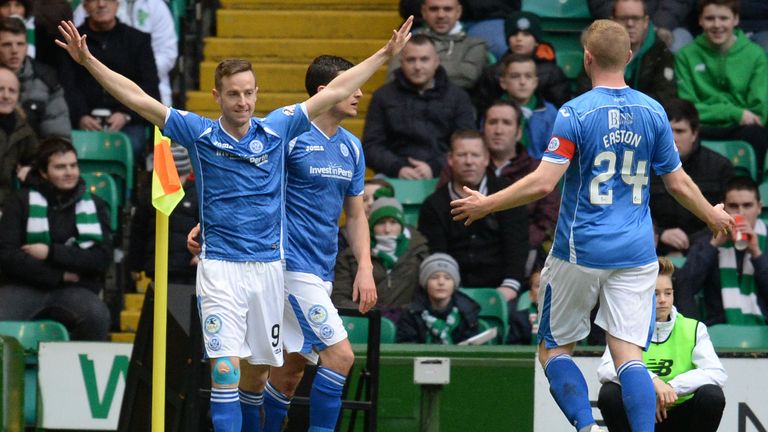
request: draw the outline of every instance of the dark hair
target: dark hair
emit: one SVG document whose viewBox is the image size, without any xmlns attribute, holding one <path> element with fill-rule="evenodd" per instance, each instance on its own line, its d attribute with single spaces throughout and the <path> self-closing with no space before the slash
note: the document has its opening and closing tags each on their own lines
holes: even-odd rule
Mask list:
<svg viewBox="0 0 768 432">
<path fill-rule="evenodd" d="M 665 108 L 667 115 L 669 121 L 687 121 L 689 124 L 693 132 L 698 131 L 700 124 L 700 119 L 698 113 L 694 104 L 687 100 L 675 98 L 668 101 Z"/>
<path fill-rule="evenodd" d="M 503 71 L 505 71 L 510 64 L 515 63 L 520 63 L 531 62 L 536 66 L 535 60 L 532 55 L 529 55 L 517 53 L 511 53 L 504 56 L 501 60 Z"/>
<path fill-rule="evenodd" d="M 328 84 L 341 72 L 351 69 L 354 65 L 349 61 L 341 57 L 330 55 L 322 55 L 315 58 L 309 66 L 305 76 L 305 87 L 310 97 L 316 94 L 319 86 Z"/>
<path fill-rule="evenodd" d="M 702 15 L 704 8 L 710 5 L 723 6 L 728 8 L 732 11 L 734 15 L 739 15 L 740 9 L 740 0 L 699 0 L 697 8 L 698 17 Z"/>
<path fill-rule="evenodd" d="M 455 142 L 462 139 L 479 139 L 483 144 L 483 148 L 487 148 L 480 132 L 474 129 L 456 129 L 452 134 L 450 138 L 450 151 L 453 151 L 454 145 Z"/>
<path fill-rule="evenodd" d="M 757 201 L 761 201 L 758 184 L 749 176 L 734 176 L 725 183 L 724 190 L 724 198 L 730 192 L 736 190 L 743 190 L 750 191 L 754 192 Z"/>
<path fill-rule="evenodd" d="M 22 4 L 21 5 L 25 8 L 25 11 L 24 18 L 28 18 L 33 15 L 33 6 L 31 1 L 29 0 L 17 0 L 17 2 Z M 4 6 L 5 4 L 9 3 L 10 0 L 0 0 L 0 6 Z"/>
<path fill-rule="evenodd" d="M 53 155 L 72 152 L 77 156 L 77 151 L 71 142 L 65 139 L 57 137 L 51 137 L 42 141 L 37 151 L 36 158 L 33 164 L 34 169 L 41 173 L 46 171 L 51 158 Z"/>
<path fill-rule="evenodd" d="M 434 42 L 431 38 L 424 34 L 414 34 L 408 42 L 408 44 L 412 44 L 415 45 L 420 46 L 428 44 L 433 46 L 434 47 L 435 46 Z"/>
<path fill-rule="evenodd" d="M 516 119 L 518 127 L 521 127 L 522 123 L 522 118 L 523 114 L 521 109 L 520 104 L 513 100 L 507 100 L 497 99 L 485 110 L 484 114 L 484 118 L 487 118 L 488 112 L 491 108 L 499 106 L 504 106 L 511 107 L 515 112 Z"/>
<path fill-rule="evenodd" d="M 5 17 L 0 19 L 0 32 L 6 32 L 11 33 L 15 35 L 26 35 L 26 27 L 23 21 L 16 17 Z"/>
<path fill-rule="evenodd" d="M 249 72 L 253 73 L 252 65 L 249 61 L 241 59 L 224 59 L 216 66 L 214 79 L 215 83 L 215 88 L 220 91 L 223 78 L 242 72 Z"/>
</svg>

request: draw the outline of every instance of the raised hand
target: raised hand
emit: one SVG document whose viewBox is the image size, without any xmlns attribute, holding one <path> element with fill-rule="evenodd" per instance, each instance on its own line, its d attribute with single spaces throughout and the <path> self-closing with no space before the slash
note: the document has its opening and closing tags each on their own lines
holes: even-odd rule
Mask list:
<svg viewBox="0 0 768 432">
<path fill-rule="evenodd" d="M 65 42 L 55 39 L 56 44 L 67 51 L 74 61 L 81 65 L 84 64 L 90 54 L 86 42 L 87 35 L 80 35 L 76 27 L 72 21 L 62 21 L 58 27 L 58 28 Z"/>
<path fill-rule="evenodd" d="M 399 30 L 393 30 L 393 34 L 384 49 L 387 55 L 391 57 L 395 56 L 400 53 L 411 37 L 410 31 L 413 23 L 413 16 L 410 16 L 402 25 Z"/>
</svg>

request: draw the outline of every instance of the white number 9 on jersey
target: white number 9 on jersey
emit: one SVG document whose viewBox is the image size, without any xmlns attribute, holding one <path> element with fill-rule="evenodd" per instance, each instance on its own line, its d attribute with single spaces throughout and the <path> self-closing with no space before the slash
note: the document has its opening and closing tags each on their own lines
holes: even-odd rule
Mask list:
<svg viewBox="0 0 768 432">
<path fill-rule="evenodd" d="M 600 185 L 610 180 L 615 175 L 616 161 L 616 154 L 609 151 L 605 151 L 598 154 L 595 158 L 593 166 L 600 167 L 607 164 L 607 169 L 594 177 L 590 183 L 590 202 L 595 205 L 609 205 L 613 203 L 613 190 L 609 189 L 604 193 L 600 193 Z M 637 161 L 633 175 L 634 150 L 624 150 L 623 161 L 621 171 L 621 179 L 628 185 L 632 186 L 632 204 L 639 205 L 642 203 L 642 188 L 648 184 L 649 180 L 647 172 L 647 161 L 643 160 Z"/>
</svg>

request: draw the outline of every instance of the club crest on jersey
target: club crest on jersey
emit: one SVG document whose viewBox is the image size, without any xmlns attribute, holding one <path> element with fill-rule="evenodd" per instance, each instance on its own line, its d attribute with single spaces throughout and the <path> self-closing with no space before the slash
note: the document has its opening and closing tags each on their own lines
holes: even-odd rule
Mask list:
<svg viewBox="0 0 768 432">
<path fill-rule="evenodd" d="M 320 324 L 324 323 L 327 319 L 328 315 L 327 311 L 324 306 L 320 305 L 313 305 L 308 312 L 308 316 L 311 322 L 315 324 Z"/>
<path fill-rule="evenodd" d="M 255 153 L 259 153 L 263 151 L 264 147 L 263 143 L 261 141 L 257 140 L 252 140 L 249 144 L 249 148 L 251 152 Z"/>
<path fill-rule="evenodd" d="M 556 137 L 552 137 L 547 147 L 547 150 L 551 152 L 555 152 L 560 146 L 560 142 L 558 138 Z"/>
<path fill-rule="evenodd" d="M 565 109 L 567 108 L 561 108 L 559 111 L 560 114 L 564 117 L 569 117 L 570 115 L 570 113 Z"/>
<path fill-rule="evenodd" d="M 177 110 L 180 115 L 182 116 L 186 116 L 190 113 L 188 111 L 182 110 Z"/>
<path fill-rule="evenodd" d="M 320 327 L 320 337 L 324 339 L 329 339 L 334 336 L 334 331 L 332 327 L 327 324 L 325 324 Z"/>
<path fill-rule="evenodd" d="M 287 116 L 293 116 L 295 113 L 295 106 L 287 106 L 283 108 L 282 113 Z"/>
<path fill-rule="evenodd" d="M 345 144 L 343 143 L 340 144 L 340 149 L 341 153 L 344 157 L 348 157 L 349 155 L 349 150 Z"/>
<path fill-rule="evenodd" d="M 208 345 L 207 343 L 208 347 L 211 351 L 217 351 L 221 349 L 221 341 L 218 337 L 214 337 L 209 340 Z"/>
<path fill-rule="evenodd" d="M 217 315 L 213 314 L 205 318 L 204 323 L 204 328 L 207 334 L 215 334 L 219 332 L 222 326 L 221 318 Z"/>
</svg>

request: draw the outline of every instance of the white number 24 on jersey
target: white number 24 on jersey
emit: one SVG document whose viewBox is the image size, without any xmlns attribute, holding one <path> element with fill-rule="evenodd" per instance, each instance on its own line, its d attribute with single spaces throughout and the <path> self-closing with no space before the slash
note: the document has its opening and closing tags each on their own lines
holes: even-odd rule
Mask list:
<svg viewBox="0 0 768 432">
<path fill-rule="evenodd" d="M 613 203 L 613 190 L 609 189 L 604 193 L 600 193 L 600 185 L 611 179 L 616 174 L 616 154 L 610 151 L 606 151 L 598 154 L 595 158 L 593 166 L 598 167 L 604 166 L 607 161 L 607 169 L 594 177 L 590 183 L 590 202 L 595 205 L 609 205 Z M 632 174 L 634 158 L 634 150 L 624 150 L 623 162 L 621 170 L 621 178 L 627 185 L 632 186 L 632 204 L 639 205 L 642 203 L 642 187 L 648 185 L 647 160 L 639 160 L 634 168 L 634 174 Z"/>
</svg>

